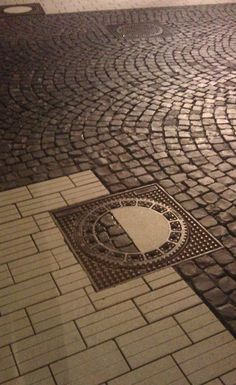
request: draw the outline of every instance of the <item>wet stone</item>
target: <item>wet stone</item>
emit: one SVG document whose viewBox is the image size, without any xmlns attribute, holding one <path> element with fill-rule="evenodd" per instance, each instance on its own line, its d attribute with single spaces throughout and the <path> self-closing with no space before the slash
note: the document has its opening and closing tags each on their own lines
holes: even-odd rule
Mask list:
<svg viewBox="0 0 236 385">
<path fill-rule="evenodd" d="M 236 289 L 236 281 L 230 277 L 226 276 L 226 277 L 221 278 L 218 283 L 219 287 L 226 293 L 229 293 Z"/>
<path fill-rule="evenodd" d="M 179 266 L 178 264 L 178 269 L 185 278 L 191 278 L 201 273 L 201 271 L 198 267 L 194 261 L 188 261 L 190 262 L 182 263 Z"/>
<path fill-rule="evenodd" d="M 222 266 L 228 265 L 230 263 L 234 261 L 234 259 L 230 253 L 227 250 L 223 249 L 218 251 L 217 251 L 212 254 L 214 260 Z"/>
<path fill-rule="evenodd" d="M 236 305 L 236 290 L 234 290 L 233 293 L 230 294 L 230 298 L 234 305 Z"/>
<path fill-rule="evenodd" d="M 203 274 L 198 275 L 197 277 L 193 278 L 192 282 L 196 290 L 197 290 L 200 292 L 204 292 L 209 290 L 213 288 L 214 288 L 215 285 L 213 281 L 207 275 L 203 273 Z"/>
<path fill-rule="evenodd" d="M 232 263 L 231 263 L 225 267 L 225 269 L 230 275 L 231 276 L 234 278 L 236 278 L 236 261 Z"/>
<path fill-rule="evenodd" d="M 196 260 L 195 260 L 198 266 L 202 269 L 204 269 L 210 266 L 215 265 L 215 261 L 214 260 L 211 256 L 207 255 L 204 256 L 196 258 Z"/>
<path fill-rule="evenodd" d="M 236 318 L 236 307 L 234 305 L 230 304 L 226 304 L 220 308 L 218 308 L 220 315 L 227 320 L 235 320 Z"/>
<path fill-rule="evenodd" d="M 208 267 L 204 270 L 211 278 L 216 279 L 222 277 L 225 273 L 222 267 L 218 266 L 219 265 L 216 265 Z"/>
<path fill-rule="evenodd" d="M 208 291 L 203 294 L 203 296 L 206 300 L 208 302 L 215 307 L 221 306 L 227 303 L 228 299 L 228 298 L 223 292 L 223 291 L 218 288 L 214 288 L 214 289 Z"/>
</svg>

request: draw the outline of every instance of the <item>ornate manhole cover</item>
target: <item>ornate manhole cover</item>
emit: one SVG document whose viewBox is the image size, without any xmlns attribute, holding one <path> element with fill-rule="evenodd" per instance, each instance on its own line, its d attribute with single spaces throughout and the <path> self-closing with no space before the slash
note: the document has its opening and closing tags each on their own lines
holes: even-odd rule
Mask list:
<svg viewBox="0 0 236 385">
<path fill-rule="evenodd" d="M 65 238 L 71 247 L 75 255 L 87 271 L 97 291 L 129 279 L 166 266 L 173 265 L 181 261 L 211 252 L 222 247 L 220 243 L 210 234 L 159 186 L 155 184 L 150 186 L 136 189 L 86 202 L 73 206 L 57 210 L 52 213 Z"/>
<path fill-rule="evenodd" d="M 43 14 L 44 12 L 40 4 L 36 3 L 32 3 L 34 4 L 27 4 L 7 5 L 3 6 L 5 5 L 0 6 L 0 17 L 7 16 L 27 15 L 38 14 Z"/>
<path fill-rule="evenodd" d="M 106 27 L 111 33 L 117 37 L 121 38 L 134 39 L 138 38 L 139 39 L 143 37 L 156 36 L 161 35 L 163 32 L 163 28 L 157 23 L 152 23 L 140 22 L 142 23 L 124 24 L 119 24 L 106 26 Z"/>
</svg>

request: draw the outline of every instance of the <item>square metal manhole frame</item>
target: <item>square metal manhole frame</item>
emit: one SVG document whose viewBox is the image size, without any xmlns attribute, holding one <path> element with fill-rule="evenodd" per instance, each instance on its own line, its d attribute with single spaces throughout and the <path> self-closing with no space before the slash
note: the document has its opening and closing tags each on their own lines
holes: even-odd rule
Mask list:
<svg viewBox="0 0 236 385">
<path fill-rule="evenodd" d="M 40 3 L 28 3 L 26 4 L 18 4 L 4 5 L 0 5 L 0 18 L 5 17 L 13 17 L 24 16 L 41 15 L 45 15 L 44 9 L 42 7 Z M 11 8 L 13 7 L 28 7 L 32 8 L 31 11 L 24 13 L 8 13 L 4 12 L 4 9 Z"/>
<path fill-rule="evenodd" d="M 223 245 L 211 234 L 190 214 L 172 197 L 160 186 L 156 183 L 144 186 L 109 195 L 103 196 L 54 210 L 50 212 L 52 218 L 63 235 L 66 242 L 75 257 L 87 273 L 93 287 L 97 291 L 116 286 L 132 279 L 140 277 L 163 268 L 176 265 L 183 261 L 190 260 L 223 248 Z M 95 252 L 90 253 L 85 250 L 90 250 L 90 241 L 83 236 L 85 227 L 87 232 L 86 238 L 90 234 L 91 226 L 98 215 L 109 212 L 110 208 L 129 206 L 139 206 L 151 208 L 147 201 L 154 201 L 153 206 L 155 210 L 161 212 L 165 205 L 168 209 L 168 215 L 177 225 L 180 226 L 187 237 L 182 236 L 182 244 L 176 252 L 167 251 L 161 256 L 157 253 L 164 250 L 155 250 L 144 253 L 128 253 L 121 250 L 116 253 L 109 251 L 99 243 L 95 244 Z M 169 239 L 164 246 L 168 248 L 172 241 Z M 94 243 L 94 236 L 91 230 L 91 234 Z M 86 223 L 80 228 L 82 221 Z M 178 229 L 174 231 L 182 233 Z M 173 216 L 178 218 L 173 220 Z"/>
</svg>

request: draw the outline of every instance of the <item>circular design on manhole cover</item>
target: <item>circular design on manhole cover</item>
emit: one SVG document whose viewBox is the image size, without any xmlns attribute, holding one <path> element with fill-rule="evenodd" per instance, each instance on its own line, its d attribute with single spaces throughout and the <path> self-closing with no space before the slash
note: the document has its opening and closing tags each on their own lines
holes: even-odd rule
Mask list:
<svg viewBox="0 0 236 385">
<path fill-rule="evenodd" d="M 26 6 L 11 6 L 13 7 L 8 7 L 3 10 L 5 13 L 14 14 L 28 13 L 28 12 L 32 11 L 32 7 Z"/>
<path fill-rule="evenodd" d="M 80 243 L 80 247 L 85 254 L 100 263 L 105 263 L 106 265 L 126 267 L 138 267 L 159 261 L 163 258 L 174 256 L 184 245 L 188 237 L 188 227 L 183 217 L 173 209 L 161 203 L 157 203 L 151 200 L 145 199 L 120 199 L 118 198 L 92 208 L 87 213 L 82 220 L 78 220 L 75 225 L 73 235 L 75 243 Z"/>
<path fill-rule="evenodd" d="M 137 23 L 135 24 L 124 24 L 117 27 L 117 33 L 123 36 L 124 37 L 137 38 L 141 38 L 145 36 L 159 35 L 163 33 L 163 30 L 161 26 L 157 24 L 151 23 Z"/>
</svg>

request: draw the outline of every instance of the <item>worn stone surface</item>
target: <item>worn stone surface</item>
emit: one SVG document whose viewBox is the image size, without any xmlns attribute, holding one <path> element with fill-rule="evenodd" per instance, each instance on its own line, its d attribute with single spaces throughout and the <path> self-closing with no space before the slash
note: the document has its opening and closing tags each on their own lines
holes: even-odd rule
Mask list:
<svg viewBox="0 0 236 385">
<path fill-rule="evenodd" d="M 184 275 L 199 294 L 221 286 L 223 278 L 229 277 L 235 280 L 236 241 L 235 237 L 236 197 L 235 172 L 236 128 L 235 47 L 235 26 L 236 4 L 177 8 L 165 8 L 77 14 L 17 16 L 1 18 L 1 52 L 0 69 L 1 73 L 0 110 L 0 191 L 73 173 L 82 170 L 92 169 L 111 192 L 117 192 L 156 181 L 224 244 L 225 250 L 219 251 L 208 257 L 199 257 Z M 141 23 L 162 24 L 163 33 L 156 35 L 149 35 L 147 30 L 141 39 L 129 32 L 128 36 L 121 37 L 114 33 L 114 25 Z M 232 281 L 225 279 L 222 290 L 226 293 L 231 292 Z M 215 306 L 214 311 L 223 318 L 225 313 Z M 228 296 L 229 305 L 235 308 L 235 302 Z M 236 323 L 231 319 L 230 327 Z M 220 265 L 222 270 L 213 265 Z"/>
</svg>

